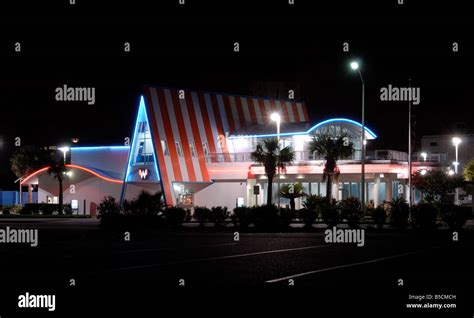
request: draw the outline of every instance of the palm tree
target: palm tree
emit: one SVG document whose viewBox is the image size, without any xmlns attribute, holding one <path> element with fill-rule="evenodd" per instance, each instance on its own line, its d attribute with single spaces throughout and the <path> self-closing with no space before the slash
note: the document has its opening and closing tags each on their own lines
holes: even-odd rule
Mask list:
<svg viewBox="0 0 474 318">
<path fill-rule="evenodd" d="M 63 162 L 58 163 L 54 161 L 48 169 L 48 173 L 52 175 L 57 181 L 58 179 L 59 187 L 59 193 L 58 197 L 59 209 L 58 213 L 62 215 L 63 209 L 63 184 L 64 176 L 67 172 L 68 170 Z"/>
<path fill-rule="evenodd" d="M 332 185 L 333 177 L 337 178 L 339 174 L 339 170 L 337 166 L 337 160 L 349 158 L 353 155 L 354 152 L 353 143 L 349 141 L 347 135 L 342 135 L 334 137 L 327 134 L 318 134 L 320 135 L 315 135 L 309 144 L 309 149 L 311 153 L 314 153 L 326 160 L 323 175 L 323 182 L 327 179 L 326 196 L 330 201 L 332 197 Z"/>
<path fill-rule="evenodd" d="M 303 192 L 303 187 L 300 183 L 296 182 L 295 183 L 286 185 L 284 185 L 281 189 L 280 193 L 281 197 L 288 198 L 290 201 L 290 207 L 292 211 L 295 211 L 295 199 L 300 197 L 307 196 L 307 194 Z"/>
<path fill-rule="evenodd" d="M 268 179 L 267 200 L 267 205 L 272 205 L 272 189 L 273 179 L 277 171 L 277 168 L 282 169 L 293 162 L 295 158 L 295 154 L 291 147 L 288 146 L 281 149 L 279 147 L 278 140 L 275 138 L 271 139 L 266 139 L 256 145 L 256 150 L 251 153 L 251 156 L 254 161 L 263 165 L 265 169 L 265 173 Z"/>
</svg>

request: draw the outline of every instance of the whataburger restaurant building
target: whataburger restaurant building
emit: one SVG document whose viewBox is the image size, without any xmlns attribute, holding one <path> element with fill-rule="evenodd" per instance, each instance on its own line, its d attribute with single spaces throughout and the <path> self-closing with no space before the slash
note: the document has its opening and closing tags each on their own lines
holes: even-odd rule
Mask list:
<svg viewBox="0 0 474 318">
<path fill-rule="evenodd" d="M 64 203 L 70 203 L 78 214 L 95 214 L 97 206 L 104 197 L 110 195 L 120 200 L 133 198 L 143 190 L 153 193 L 161 190 L 166 204 L 188 207 L 197 206 L 226 206 L 231 209 L 238 205 L 250 206 L 265 203 L 267 182 L 263 167 L 253 162 L 250 155 L 258 142 L 267 137 L 276 137 L 276 125 L 270 118 L 271 113 L 278 112 L 281 117 L 280 135 L 283 146 L 291 146 L 296 153 L 296 161 L 273 182 L 283 184 L 298 182 L 302 184 L 305 193 L 326 195 L 326 185 L 322 177 L 324 161 L 314 156 L 307 149 L 308 142 L 315 133 L 346 133 L 354 144 L 355 152 L 351 159 L 338 161 L 340 175 L 332 190 L 334 198 L 360 197 L 361 182 L 361 139 L 362 127 L 359 122 L 346 118 L 330 118 L 318 123 L 310 123 L 305 103 L 292 100 L 278 100 L 266 98 L 182 90 L 172 88 L 146 87 L 140 100 L 130 145 L 116 146 L 72 147 L 68 153 L 67 164 L 69 172 L 64 181 Z M 407 196 L 406 180 L 408 173 L 406 153 L 385 150 L 368 152 L 366 163 L 366 200 L 377 205 L 398 196 Z M 45 167 L 22 179 L 22 185 L 38 185 L 38 202 L 57 202 L 58 184 Z M 378 136 L 366 126 L 364 133 L 369 143 Z M 273 201 L 277 203 L 277 186 L 273 186 Z M 413 171 L 425 168 L 415 163 Z M 302 199 L 297 202 L 297 208 L 301 207 Z M 281 198 L 281 205 L 289 204 Z"/>
</svg>

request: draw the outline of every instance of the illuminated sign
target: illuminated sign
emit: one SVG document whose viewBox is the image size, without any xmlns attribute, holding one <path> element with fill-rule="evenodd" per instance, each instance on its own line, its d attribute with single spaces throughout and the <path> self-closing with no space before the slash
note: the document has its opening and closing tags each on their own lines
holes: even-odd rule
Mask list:
<svg viewBox="0 0 474 318">
<path fill-rule="evenodd" d="M 148 169 L 138 169 L 138 174 L 142 180 L 145 180 L 147 178 L 148 174 Z"/>
</svg>

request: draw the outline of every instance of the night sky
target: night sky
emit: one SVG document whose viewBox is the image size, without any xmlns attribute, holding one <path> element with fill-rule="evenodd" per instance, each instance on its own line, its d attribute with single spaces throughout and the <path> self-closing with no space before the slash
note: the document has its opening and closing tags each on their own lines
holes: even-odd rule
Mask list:
<svg viewBox="0 0 474 318">
<path fill-rule="evenodd" d="M 362 70 L 366 83 L 366 124 L 379 135 L 378 140 L 369 145 L 369 149 L 384 149 L 407 150 L 407 102 L 380 102 L 380 88 L 390 85 L 406 87 L 410 77 L 413 85 L 421 89 L 421 104 L 413 107 L 416 117 L 416 136 L 452 132 L 455 124 L 463 123 L 472 128 L 474 56 L 473 20 L 469 10 L 454 1 L 436 4 L 425 1 L 404 1 L 405 5 L 398 5 L 396 0 L 362 7 L 359 1 L 344 1 L 310 7 L 309 2 L 297 0 L 295 7 L 288 7 L 287 1 L 225 1 L 218 2 L 186 0 L 186 7 L 180 7 L 177 1 L 163 1 L 162 7 L 151 8 L 145 1 L 135 1 L 123 6 L 107 0 L 103 7 L 97 7 L 90 1 L 77 0 L 74 8 L 65 0 L 50 4 L 23 2 L 16 7 L 0 8 L 0 148 L 0 189 L 14 188 L 8 161 L 16 137 L 21 137 L 23 145 L 57 145 L 76 137 L 80 138 L 80 145 L 120 145 L 131 132 L 143 84 L 240 94 L 249 94 L 253 81 L 278 81 L 299 83 L 313 123 L 336 116 L 360 120 L 361 86 L 358 76 L 347 66 L 353 57 L 362 62 Z M 96 104 L 88 106 L 86 102 L 55 102 L 55 88 L 64 85 L 96 87 Z M 22 53 L 15 53 L 13 49 L 15 41 L 22 42 Z M 131 42 L 131 53 L 122 52 L 125 41 Z M 240 42 L 241 52 L 234 53 L 232 44 Z M 350 52 L 342 52 L 343 42 L 349 42 Z M 452 42 L 459 42 L 459 52 L 452 52 Z"/>
</svg>

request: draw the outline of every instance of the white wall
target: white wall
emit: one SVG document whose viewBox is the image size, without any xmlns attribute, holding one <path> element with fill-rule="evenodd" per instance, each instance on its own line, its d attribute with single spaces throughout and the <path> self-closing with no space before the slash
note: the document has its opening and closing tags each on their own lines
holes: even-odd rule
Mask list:
<svg viewBox="0 0 474 318">
<path fill-rule="evenodd" d="M 209 207 L 216 206 L 227 206 L 229 210 L 233 210 L 236 205 L 236 197 L 243 197 L 245 201 L 245 204 L 247 204 L 247 186 L 246 182 L 234 181 L 236 182 L 216 182 L 213 184 L 194 194 L 194 206 L 205 206 Z"/>
</svg>

